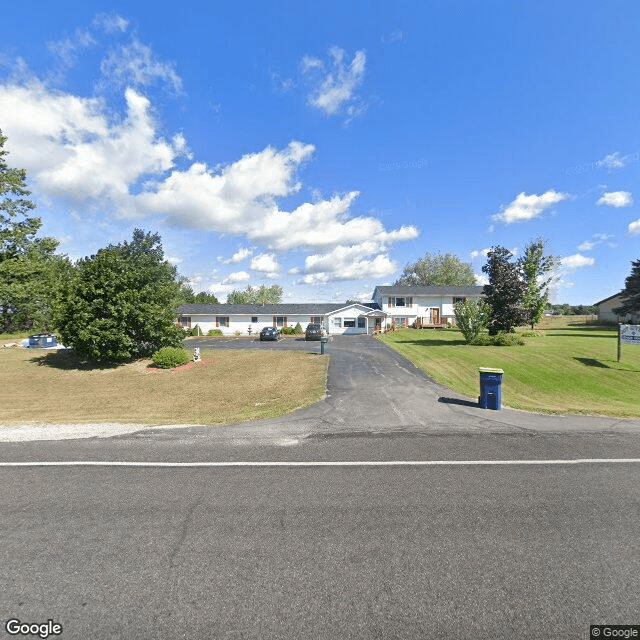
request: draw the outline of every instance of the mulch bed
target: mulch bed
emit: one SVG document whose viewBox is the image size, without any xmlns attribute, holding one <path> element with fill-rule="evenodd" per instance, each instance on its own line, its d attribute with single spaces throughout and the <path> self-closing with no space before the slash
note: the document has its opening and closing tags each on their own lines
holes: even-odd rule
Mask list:
<svg viewBox="0 0 640 640">
<path fill-rule="evenodd" d="M 212 359 L 202 359 L 196 362 L 192 361 L 190 362 L 172 369 L 163 369 L 150 366 L 146 367 L 148 372 L 179 372 L 195 368 L 196 367 L 204 366 L 212 364 L 215 361 Z"/>
</svg>

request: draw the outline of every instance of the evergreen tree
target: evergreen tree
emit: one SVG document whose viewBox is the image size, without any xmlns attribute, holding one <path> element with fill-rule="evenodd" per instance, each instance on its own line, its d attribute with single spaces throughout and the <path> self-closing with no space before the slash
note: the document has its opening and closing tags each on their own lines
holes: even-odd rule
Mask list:
<svg viewBox="0 0 640 640">
<path fill-rule="evenodd" d="M 526 315 L 522 307 L 525 284 L 521 279 L 518 265 L 511 262 L 512 252 L 501 246 L 496 246 L 491 249 L 487 255 L 487 262 L 481 270 L 488 275 L 489 284 L 484 286 L 484 292 L 487 304 L 491 307 L 491 317 L 489 323 L 489 335 L 495 335 L 501 331 L 510 332 L 525 321 Z"/>
<path fill-rule="evenodd" d="M 135 229 L 132 241 L 100 249 L 96 255 L 79 260 L 67 279 L 55 318 L 63 342 L 81 355 L 97 362 L 119 363 L 150 355 L 164 346 L 181 346 L 182 331 L 175 323 L 174 308 L 180 297 L 180 285 L 175 267 L 164 260 L 160 236 Z"/>
<path fill-rule="evenodd" d="M 629 315 L 640 315 L 640 260 L 632 261 L 632 269 L 630 275 L 626 278 L 624 290 L 621 292 L 622 304 L 612 311 L 622 318 Z"/>
</svg>

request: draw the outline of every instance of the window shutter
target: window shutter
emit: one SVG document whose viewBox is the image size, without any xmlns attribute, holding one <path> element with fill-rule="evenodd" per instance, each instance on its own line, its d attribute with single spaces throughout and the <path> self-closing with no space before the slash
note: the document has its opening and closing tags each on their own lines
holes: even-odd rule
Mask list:
<svg viewBox="0 0 640 640">
<path fill-rule="evenodd" d="M 276 327 L 277 325 L 276 320 L 276 316 L 273 316 L 273 327 Z"/>
<path fill-rule="evenodd" d="M 216 317 L 216 327 L 219 327 L 219 317 Z"/>
<path fill-rule="evenodd" d="M 388 305 L 389 307 L 393 307 L 395 306 L 395 302 L 393 297 L 389 296 L 388 299 Z"/>
<path fill-rule="evenodd" d="M 408 297 L 407 302 L 407 306 L 411 307 L 413 304 L 413 299 L 412 297 Z"/>
<path fill-rule="evenodd" d="M 284 327 L 285 327 L 289 326 L 287 324 L 287 318 L 285 315 L 284 320 Z"/>
</svg>

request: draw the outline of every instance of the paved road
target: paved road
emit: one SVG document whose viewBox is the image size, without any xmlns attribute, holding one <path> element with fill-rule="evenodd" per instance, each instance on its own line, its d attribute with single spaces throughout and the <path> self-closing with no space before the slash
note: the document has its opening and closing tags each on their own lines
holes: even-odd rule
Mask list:
<svg viewBox="0 0 640 640">
<path fill-rule="evenodd" d="M 234 467 L 0 466 L 0 616 L 28 621 L 60 620 L 65 638 L 257 638 L 588 638 L 589 623 L 640 623 L 639 462 L 571 464 L 415 466 Z M 440 387 L 392 351 L 368 337 L 347 337 L 329 343 L 332 358 L 326 399 L 284 418 L 218 428 L 136 429 L 112 437 L 1 443 L 0 461 L 71 460 L 195 462 L 228 461 L 494 461 L 509 460 L 640 459 L 639 422 L 614 419 L 541 416 L 513 411 L 484 411 Z M 275 344 L 251 344 L 263 348 L 318 350 L 319 345 L 288 340 Z M 245 340 L 215 340 L 215 348 L 243 348 Z"/>
</svg>

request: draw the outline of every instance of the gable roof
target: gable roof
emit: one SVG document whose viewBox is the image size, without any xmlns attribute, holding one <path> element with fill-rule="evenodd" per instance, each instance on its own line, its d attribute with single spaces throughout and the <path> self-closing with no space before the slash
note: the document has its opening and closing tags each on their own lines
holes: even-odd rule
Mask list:
<svg viewBox="0 0 640 640">
<path fill-rule="evenodd" d="M 174 311 L 180 315 L 284 315 L 288 314 L 297 315 L 322 316 L 354 305 L 347 305 L 343 302 L 337 303 L 300 303 L 262 304 L 183 304 Z M 376 303 L 357 303 L 362 307 L 370 309 L 379 308 Z"/>
<path fill-rule="evenodd" d="M 442 296 L 446 295 L 465 296 L 478 296 L 483 294 L 483 286 L 466 285 L 464 286 L 442 285 L 424 286 L 397 286 L 376 286 L 373 297 L 376 298 L 376 292 L 382 295 L 409 295 L 413 296 L 428 295 Z"/>
<path fill-rule="evenodd" d="M 593 304 L 595 305 L 592 306 L 598 306 L 603 303 L 618 297 L 622 295 L 623 292 L 619 292 L 600 301 Z"/>
</svg>

